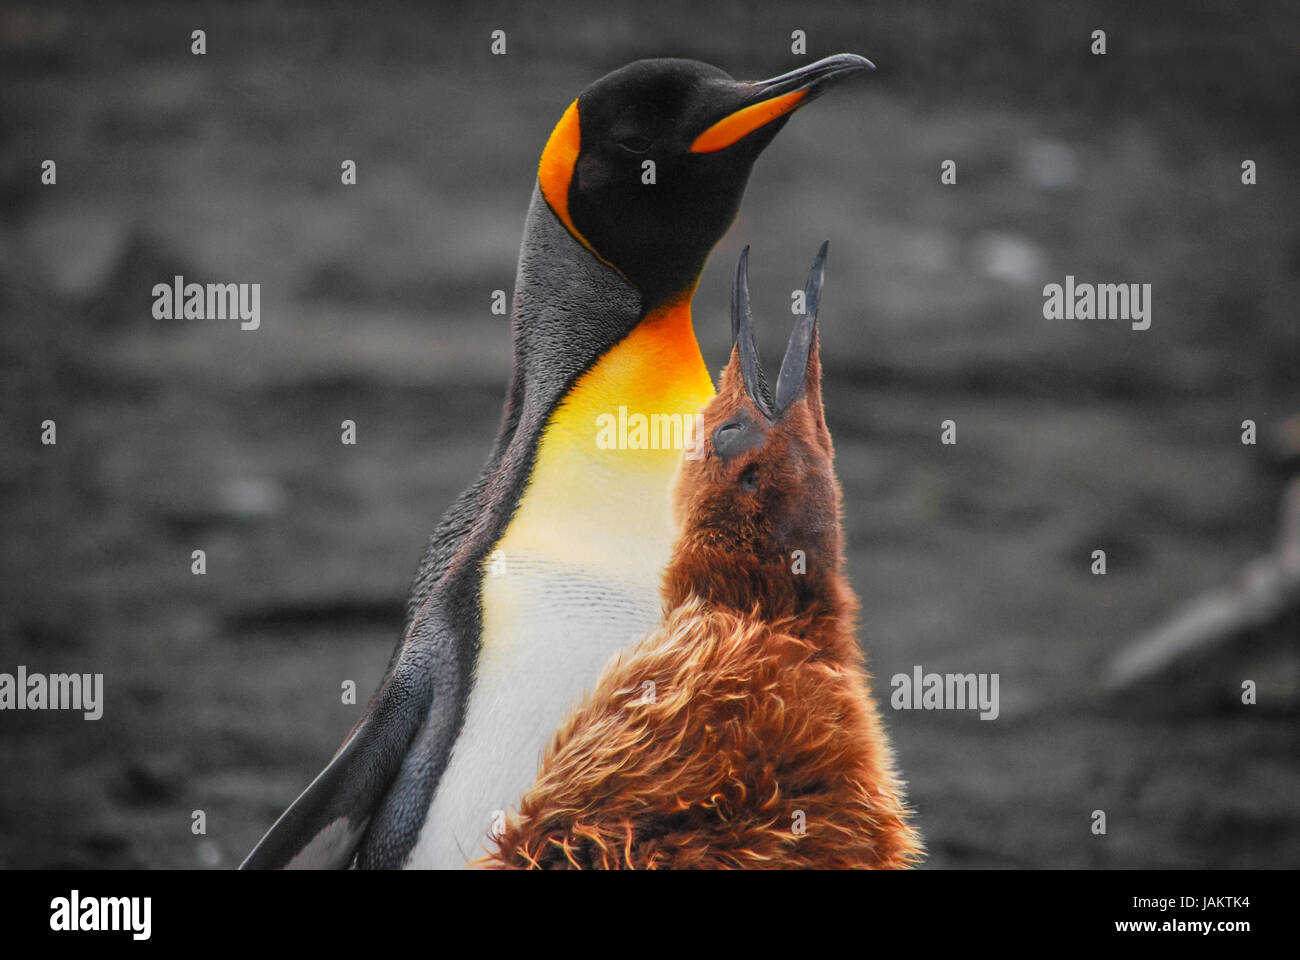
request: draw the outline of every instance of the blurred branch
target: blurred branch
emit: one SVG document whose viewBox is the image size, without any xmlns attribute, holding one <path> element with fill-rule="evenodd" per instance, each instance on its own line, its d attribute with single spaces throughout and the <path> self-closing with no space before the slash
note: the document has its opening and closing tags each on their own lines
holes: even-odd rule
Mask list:
<svg viewBox="0 0 1300 960">
<path fill-rule="evenodd" d="M 1284 620 L 1300 606 L 1300 477 L 1292 480 L 1283 498 L 1278 541 L 1274 552 L 1249 563 L 1234 584 L 1205 592 L 1180 608 L 1164 622 L 1145 633 L 1111 659 L 1105 670 L 1105 686 L 1110 693 L 1128 690 L 1176 668 L 1210 656 L 1227 645 Z"/>
</svg>

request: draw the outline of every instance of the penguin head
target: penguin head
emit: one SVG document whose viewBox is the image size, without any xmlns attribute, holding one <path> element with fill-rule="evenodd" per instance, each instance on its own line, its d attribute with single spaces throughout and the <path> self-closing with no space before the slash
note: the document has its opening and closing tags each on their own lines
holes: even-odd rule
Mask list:
<svg viewBox="0 0 1300 960">
<path fill-rule="evenodd" d="M 677 556 L 706 575 L 695 578 L 694 593 L 706 582 L 714 600 L 745 611 L 757 605 L 775 611 L 802 610 L 833 587 L 842 565 L 840 528 L 841 492 L 833 469 L 833 449 L 822 406 L 820 361 L 816 321 L 828 244 L 822 244 L 804 290 L 805 312 L 796 318 L 774 388 L 769 388 L 754 341 L 747 280 L 748 246 L 738 261 L 732 304 L 734 346 L 718 392 L 703 412 L 702 449 L 683 461 L 674 486 L 673 505 L 680 536 Z M 792 560 L 798 565 L 800 550 L 803 570 L 792 576 Z"/>
<path fill-rule="evenodd" d="M 754 161 L 792 114 L 846 75 L 875 67 L 863 57 L 843 53 L 764 81 L 743 82 L 706 63 L 680 59 L 641 60 L 622 67 L 592 84 L 571 104 L 550 137 L 539 164 L 539 186 L 550 207 L 575 237 L 638 290 L 646 311 L 691 295 L 709 253 L 735 218 Z"/>
</svg>

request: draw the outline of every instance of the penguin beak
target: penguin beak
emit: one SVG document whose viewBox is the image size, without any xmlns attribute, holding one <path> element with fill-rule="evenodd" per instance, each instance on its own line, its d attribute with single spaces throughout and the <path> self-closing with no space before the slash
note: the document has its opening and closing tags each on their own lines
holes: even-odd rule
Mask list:
<svg viewBox="0 0 1300 960">
<path fill-rule="evenodd" d="M 821 246 L 811 269 L 805 288 L 804 313 L 797 318 L 790 336 L 777 380 L 774 399 L 774 407 L 778 418 L 783 415 L 793 402 L 803 393 L 808 374 L 808 367 L 816 333 L 816 325 L 829 241 L 825 241 Z"/>
<path fill-rule="evenodd" d="M 744 92 L 744 105 L 716 121 L 695 139 L 690 148 L 691 153 L 710 153 L 725 149 L 772 122 L 793 112 L 814 99 L 836 82 L 848 75 L 862 71 L 875 69 L 874 64 L 865 58 L 851 54 L 841 54 L 822 59 L 812 64 L 769 79 L 740 85 Z"/>
<path fill-rule="evenodd" d="M 747 244 L 740 254 L 735 273 L 732 298 L 732 334 L 740 363 L 743 385 L 750 398 L 759 411 L 770 421 L 776 419 L 770 392 L 759 356 L 753 334 L 753 322 L 748 283 L 748 257 L 750 248 Z"/>
<path fill-rule="evenodd" d="M 809 363 L 816 338 L 816 325 L 829 245 L 828 240 L 820 246 L 804 289 L 804 312 L 795 321 L 782 362 L 774 395 L 768 385 L 754 339 L 748 280 L 749 245 L 744 246 L 737 263 L 731 302 L 732 335 L 741 368 L 742 382 L 750 398 L 761 413 L 771 422 L 779 421 L 792 404 L 804 392 Z"/>
</svg>

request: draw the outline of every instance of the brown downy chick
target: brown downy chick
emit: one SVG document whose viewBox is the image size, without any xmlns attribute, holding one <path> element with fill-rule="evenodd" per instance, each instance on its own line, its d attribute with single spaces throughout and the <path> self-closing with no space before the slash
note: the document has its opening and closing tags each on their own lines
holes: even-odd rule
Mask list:
<svg viewBox="0 0 1300 960">
<path fill-rule="evenodd" d="M 806 311 L 795 323 L 774 391 L 769 390 L 754 346 L 747 283 L 747 248 L 738 263 L 732 309 L 735 346 L 718 395 L 704 411 L 704 456 L 683 461 L 673 498 L 680 533 L 664 583 L 665 619 L 661 627 L 607 667 L 593 691 L 559 729 L 533 785 L 501 833 L 488 866 L 522 868 L 892 868 L 909 866 L 921 856 L 855 636 L 857 602 L 844 574 L 840 491 L 822 405 L 816 317 L 826 252 L 823 244 L 805 290 Z"/>
</svg>

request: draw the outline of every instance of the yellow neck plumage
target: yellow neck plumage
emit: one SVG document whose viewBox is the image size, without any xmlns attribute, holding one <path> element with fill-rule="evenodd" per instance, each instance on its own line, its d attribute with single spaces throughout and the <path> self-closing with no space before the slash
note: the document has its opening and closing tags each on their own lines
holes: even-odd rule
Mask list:
<svg viewBox="0 0 1300 960">
<path fill-rule="evenodd" d="M 640 578 L 650 571 L 654 585 L 671 549 L 672 530 L 669 506 L 669 486 L 690 436 L 685 426 L 715 394 L 693 331 L 688 299 L 648 317 L 581 376 L 555 410 L 540 439 L 532 475 L 512 521 L 498 547 L 507 557 L 520 551 L 609 574 Z M 664 426 L 662 431 L 637 430 L 644 425 Z"/>
</svg>

